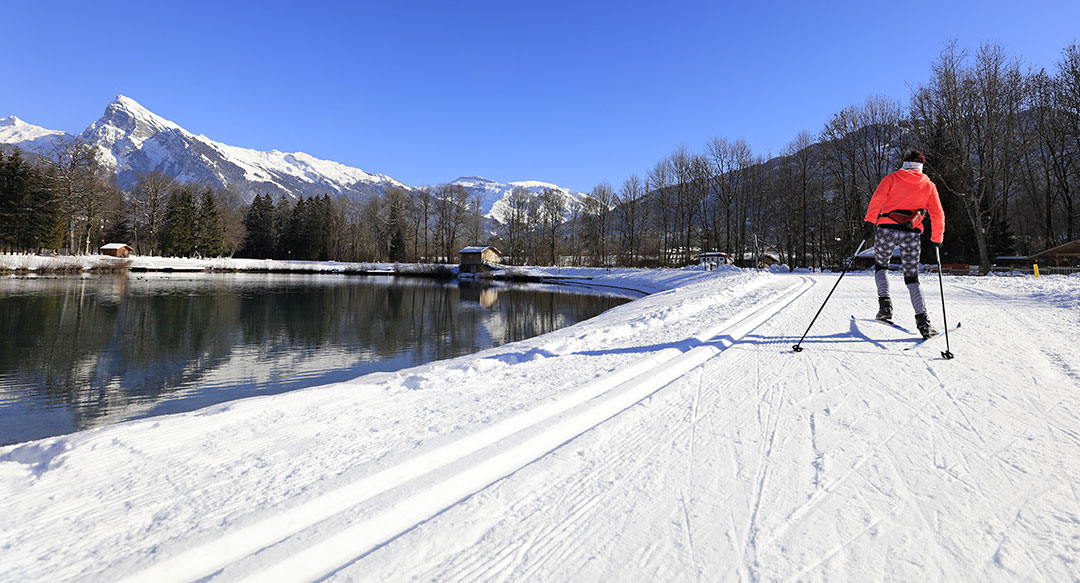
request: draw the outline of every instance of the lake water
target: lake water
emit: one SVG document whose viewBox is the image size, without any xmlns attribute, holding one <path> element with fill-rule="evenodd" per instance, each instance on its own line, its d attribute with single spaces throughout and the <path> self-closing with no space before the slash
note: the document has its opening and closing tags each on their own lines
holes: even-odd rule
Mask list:
<svg viewBox="0 0 1080 583">
<path fill-rule="evenodd" d="M 186 411 L 246 396 L 270 394 L 345 380 L 376 371 L 391 371 L 466 354 L 539 335 L 587 319 L 624 302 L 624 298 L 568 292 L 543 286 L 511 285 L 484 287 L 411 278 L 249 274 L 133 274 L 103 277 L 0 278 L 0 446 L 137 418 Z"/>
</svg>

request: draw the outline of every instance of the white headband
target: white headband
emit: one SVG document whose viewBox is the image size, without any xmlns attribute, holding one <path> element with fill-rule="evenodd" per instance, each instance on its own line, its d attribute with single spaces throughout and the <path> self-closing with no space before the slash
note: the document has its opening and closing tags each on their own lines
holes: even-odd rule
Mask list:
<svg viewBox="0 0 1080 583">
<path fill-rule="evenodd" d="M 923 163 L 912 161 L 904 161 L 902 165 L 902 169 L 910 169 L 922 172 L 923 168 Z"/>
</svg>

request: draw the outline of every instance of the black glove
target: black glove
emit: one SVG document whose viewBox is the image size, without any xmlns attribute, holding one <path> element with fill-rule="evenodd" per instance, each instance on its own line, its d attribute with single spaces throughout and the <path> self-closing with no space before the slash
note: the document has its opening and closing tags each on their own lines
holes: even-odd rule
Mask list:
<svg viewBox="0 0 1080 583">
<path fill-rule="evenodd" d="M 934 247 L 939 248 L 941 247 L 942 243 L 936 242 L 931 241 L 931 243 Z"/>
<path fill-rule="evenodd" d="M 872 237 L 876 229 L 876 225 L 873 223 L 866 220 L 863 224 L 863 232 L 864 240 L 870 240 Z"/>
</svg>

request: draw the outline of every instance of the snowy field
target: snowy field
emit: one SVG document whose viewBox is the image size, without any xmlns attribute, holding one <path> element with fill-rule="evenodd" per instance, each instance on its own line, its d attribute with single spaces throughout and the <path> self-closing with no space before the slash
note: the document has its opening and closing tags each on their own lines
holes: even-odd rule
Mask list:
<svg viewBox="0 0 1080 583">
<path fill-rule="evenodd" d="M 395 264 L 377 263 L 352 263 L 321 261 L 290 261 L 226 258 L 209 258 L 205 259 L 147 256 L 133 256 L 128 259 L 122 259 L 101 255 L 59 256 L 42 256 L 26 254 L 0 254 L 0 272 L 11 271 L 49 272 L 54 271 L 70 272 L 100 270 L 137 269 L 191 271 L 218 270 L 233 271 L 286 270 L 317 273 L 339 273 L 347 271 L 366 271 L 391 269 Z"/>
<path fill-rule="evenodd" d="M 0 449 L 0 581 L 492 581 L 1076 581 L 1080 568 L 1080 276 L 946 278 L 949 319 L 964 325 L 949 337 L 955 360 L 943 360 L 944 338 L 907 352 L 915 337 L 874 322 L 853 321 L 850 316 L 871 317 L 877 306 L 870 272 L 846 275 L 797 355 L 791 350 L 838 276 L 831 274 L 593 270 L 594 283 L 656 292 L 567 329 L 460 358 L 289 393 L 237 401 L 190 413 L 146 419 Z M 900 277 L 892 275 L 898 324 L 913 329 L 913 316 Z M 942 322 L 936 276 L 923 283 L 936 325 Z"/>
</svg>

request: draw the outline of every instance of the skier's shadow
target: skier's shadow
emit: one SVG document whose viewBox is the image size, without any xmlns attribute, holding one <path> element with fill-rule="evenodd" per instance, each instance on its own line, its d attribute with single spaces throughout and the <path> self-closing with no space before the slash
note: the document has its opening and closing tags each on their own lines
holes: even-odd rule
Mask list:
<svg viewBox="0 0 1080 583">
<path fill-rule="evenodd" d="M 849 323 L 849 331 L 832 334 L 809 336 L 799 342 L 800 338 L 793 336 L 776 338 L 783 341 L 802 344 L 819 343 L 848 343 L 863 344 L 868 343 L 882 350 L 889 350 L 891 345 L 910 343 L 911 338 L 899 338 L 882 340 L 873 338 L 861 331 L 856 321 L 852 319 Z"/>
<path fill-rule="evenodd" d="M 856 321 L 853 319 L 849 321 L 849 335 L 853 336 L 863 341 L 869 342 L 883 350 L 887 350 L 887 347 L 883 343 L 868 336 L 859 329 Z"/>
<path fill-rule="evenodd" d="M 699 346 L 714 346 L 722 351 L 736 345 L 756 345 L 761 346 L 782 345 L 785 351 L 790 351 L 790 345 L 799 341 L 800 337 L 790 336 L 764 336 L 749 334 L 737 340 L 728 335 L 718 335 L 703 341 L 694 338 L 671 342 L 649 345 L 610 349 L 577 351 L 571 354 L 587 356 L 600 356 L 616 354 L 637 354 L 650 353 L 670 348 L 675 348 L 683 353 Z M 904 343 L 905 339 L 878 340 L 868 336 L 860 330 L 855 321 L 851 319 L 848 331 L 831 334 L 810 336 L 802 340 L 801 344 L 833 343 L 854 344 L 862 345 L 868 343 L 882 350 L 890 350 L 886 343 Z"/>
</svg>

